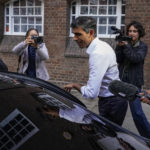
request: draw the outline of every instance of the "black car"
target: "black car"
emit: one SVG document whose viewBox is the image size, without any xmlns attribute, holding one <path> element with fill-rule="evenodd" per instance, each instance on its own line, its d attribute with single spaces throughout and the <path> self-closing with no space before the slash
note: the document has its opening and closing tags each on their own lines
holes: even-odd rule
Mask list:
<svg viewBox="0 0 150 150">
<path fill-rule="evenodd" d="M 150 150 L 150 140 L 139 136 L 135 134 L 88 110 L 83 103 L 79 101 L 76 97 L 66 92 L 62 89 L 48 82 L 38 79 L 28 77 L 24 75 L 20 75 L 16 73 L 6 72 L 0 72 L 0 140 L 0 150 Z"/>
</svg>

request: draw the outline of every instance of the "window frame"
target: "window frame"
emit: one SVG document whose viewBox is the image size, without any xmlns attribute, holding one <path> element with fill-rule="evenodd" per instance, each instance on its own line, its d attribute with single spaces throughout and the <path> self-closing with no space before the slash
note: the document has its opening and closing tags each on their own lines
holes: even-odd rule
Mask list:
<svg viewBox="0 0 150 150">
<path fill-rule="evenodd" d="M 113 17 L 116 16 L 116 25 L 112 25 L 112 26 L 116 26 L 119 30 L 120 29 L 122 25 L 123 28 L 125 25 L 126 24 L 121 24 L 121 21 L 122 17 L 125 17 L 125 14 L 122 14 L 122 6 L 125 6 L 125 0 L 117 0 L 116 9 L 116 15 L 112 15 L 108 14 L 108 11 L 106 15 L 102 15 L 98 15 L 98 11 L 97 9 L 97 14 L 95 15 L 90 14 L 86 15 L 82 15 L 80 12 L 81 8 L 80 10 L 81 4 L 81 0 L 73 0 L 71 4 L 70 13 L 70 24 L 71 24 L 73 16 L 76 18 L 76 17 L 83 16 L 92 16 L 96 17 L 101 16 L 105 16 L 103 17 L 107 16 L 107 18 L 108 20 L 108 17 L 113 16 Z M 99 25 L 98 22 L 100 21 L 97 21 L 97 37 L 102 38 L 114 38 L 117 36 L 114 34 L 98 34 L 98 29 Z M 74 36 L 72 32 L 72 30 L 70 27 L 70 37 L 73 37 Z M 73 10 L 72 8 L 75 7 L 75 14 L 72 14 Z M 108 28 L 108 23 L 107 21 L 106 27 Z M 76 3 L 76 5 L 73 5 L 73 3 Z M 88 8 L 90 6 L 92 6 L 88 4 Z M 104 6 L 102 5 L 97 5 L 100 6 Z M 109 6 L 107 3 L 107 7 Z M 124 1 L 124 3 L 121 2 Z"/>
<path fill-rule="evenodd" d="M 23 17 L 27 17 L 27 21 L 29 16 L 30 18 L 30 16 L 35 18 L 36 17 L 41 17 L 42 21 L 41 19 L 42 23 L 40 24 L 41 28 L 41 32 L 38 34 L 41 36 L 43 36 L 44 32 L 44 2 L 43 0 L 39 0 L 41 1 L 41 6 L 35 6 L 35 3 L 34 4 L 33 6 L 21 6 L 20 5 L 16 7 L 16 8 L 19 7 L 17 8 L 23 7 L 23 8 L 25 7 L 26 9 L 30 8 L 34 8 L 39 7 L 41 8 L 41 14 L 39 15 L 26 15 L 28 14 L 24 15 L 14 15 L 13 12 L 13 8 L 15 8 L 13 5 L 14 2 L 18 0 L 11 0 L 5 4 L 4 13 L 4 35 L 15 35 L 24 36 L 26 32 L 14 32 L 14 26 L 15 24 L 13 22 L 15 16 Z M 9 32 L 6 32 L 6 27 L 7 23 L 9 26 Z M 6 16 L 10 17 L 9 18 L 9 23 L 6 22 Z M 6 13 L 6 9 L 9 8 L 9 12 L 8 16 Z M 22 23 L 21 22 L 21 18 L 20 21 L 19 25 L 21 28 Z M 36 26 L 34 25 L 39 25 L 35 23 L 32 25 Z M 25 24 L 28 26 L 29 24 L 30 23 Z M 35 2 L 35 0 L 33 1 Z M 10 6 L 7 6 L 8 5 Z M 28 28 L 27 29 L 28 31 Z"/>
</svg>

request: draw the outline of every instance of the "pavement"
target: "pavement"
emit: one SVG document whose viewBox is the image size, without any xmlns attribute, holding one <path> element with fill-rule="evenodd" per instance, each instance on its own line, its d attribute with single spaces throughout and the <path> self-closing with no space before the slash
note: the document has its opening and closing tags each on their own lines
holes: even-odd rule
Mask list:
<svg viewBox="0 0 150 150">
<path fill-rule="evenodd" d="M 97 97 L 96 99 L 86 99 L 82 98 L 81 94 L 78 92 L 74 90 L 73 90 L 71 94 L 78 98 L 81 101 L 87 106 L 87 108 L 93 112 L 96 112 L 94 113 L 98 114 L 98 101 Z M 133 121 L 132 117 L 129 106 L 127 112 L 123 125 L 123 127 L 137 134 L 138 136 L 139 134 L 137 130 Z M 149 122 L 150 122 L 150 105 L 142 103 L 142 107 L 145 114 Z"/>
</svg>

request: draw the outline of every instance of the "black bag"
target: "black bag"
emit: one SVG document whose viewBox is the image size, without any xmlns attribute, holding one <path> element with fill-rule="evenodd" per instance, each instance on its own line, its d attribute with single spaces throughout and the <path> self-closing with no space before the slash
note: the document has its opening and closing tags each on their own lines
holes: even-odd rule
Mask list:
<svg viewBox="0 0 150 150">
<path fill-rule="evenodd" d="M 7 66 L 2 60 L 1 58 L 0 61 L 0 71 L 8 71 L 8 67 Z"/>
</svg>

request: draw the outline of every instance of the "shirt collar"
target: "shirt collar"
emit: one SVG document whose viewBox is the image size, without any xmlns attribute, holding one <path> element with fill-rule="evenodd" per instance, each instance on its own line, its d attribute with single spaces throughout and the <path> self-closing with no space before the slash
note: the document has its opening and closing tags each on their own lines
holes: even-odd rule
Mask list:
<svg viewBox="0 0 150 150">
<path fill-rule="evenodd" d="M 140 45 L 140 41 L 138 40 L 137 42 L 133 44 L 133 47 L 136 47 Z"/>
<path fill-rule="evenodd" d="M 99 40 L 97 36 L 90 44 L 87 49 L 86 52 L 88 55 L 92 53 L 95 46 L 95 42 L 96 44 L 98 40 Z"/>
</svg>

